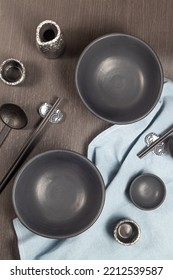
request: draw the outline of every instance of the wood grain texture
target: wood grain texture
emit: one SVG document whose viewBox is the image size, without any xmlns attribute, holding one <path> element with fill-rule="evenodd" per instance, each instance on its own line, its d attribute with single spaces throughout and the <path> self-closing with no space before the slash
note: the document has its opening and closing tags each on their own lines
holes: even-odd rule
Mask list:
<svg viewBox="0 0 173 280">
<path fill-rule="evenodd" d="M 93 40 L 102 35 L 115 32 L 126 33 L 137 36 L 141 38 L 151 45 L 158 55 L 162 63 L 165 76 L 169 78 L 173 79 L 173 22 L 172 18 L 173 4 L 173 0 L 0 0 L 0 63 L 11 56 L 22 61 L 26 67 L 27 75 L 26 79 L 23 85 L 14 87 L 7 86 L 0 82 L 0 100 L 1 104 L 9 102 L 15 103 L 22 107 L 26 112 L 29 119 L 28 125 L 24 130 L 12 131 L 3 145 L 0 152 L 1 161 L 0 176 L 3 176 L 27 138 L 31 134 L 39 119 L 37 111 L 40 104 L 44 102 L 52 103 L 57 96 L 65 98 L 61 108 L 65 113 L 66 119 L 62 124 L 56 125 L 49 124 L 43 134 L 38 143 L 32 151 L 27 160 L 37 154 L 47 150 L 59 148 L 71 149 L 86 155 L 89 142 L 99 133 L 108 127 L 109 124 L 97 118 L 93 115 L 85 108 L 78 95 L 75 86 L 74 77 L 76 64 L 79 56 L 83 49 Z M 12 224 L 12 220 L 15 216 L 11 196 L 14 177 L 0 196 L 0 259 L 19 259 L 16 239 Z M 35 31 L 38 24 L 46 19 L 50 19 L 56 21 L 60 26 L 64 33 L 66 42 L 66 50 L 60 59 L 52 60 L 45 59 L 38 51 L 35 42 Z M 4 126 L 0 123 L 0 129 Z"/>
</svg>

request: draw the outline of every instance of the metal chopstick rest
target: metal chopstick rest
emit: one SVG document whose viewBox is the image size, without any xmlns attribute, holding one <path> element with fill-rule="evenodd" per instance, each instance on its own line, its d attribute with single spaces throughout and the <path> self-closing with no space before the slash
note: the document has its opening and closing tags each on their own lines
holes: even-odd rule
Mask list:
<svg viewBox="0 0 173 280">
<path fill-rule="evenodd" d="M 154 147 L 168 138 L 173 132 L 173 127 L 169 130 L 155 141 L 148 147 L 143 150 L 136 155 L 140 158 L 142 158 L 146 155 L 152 150 L 153 150 Z"/>
</svg>

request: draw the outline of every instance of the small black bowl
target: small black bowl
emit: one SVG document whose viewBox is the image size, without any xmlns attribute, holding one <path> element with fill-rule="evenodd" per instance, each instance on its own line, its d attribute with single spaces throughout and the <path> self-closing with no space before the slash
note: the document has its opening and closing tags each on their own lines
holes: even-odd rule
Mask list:
<svg viewBox="0 0 173 280">
<path fill-rule="evenodd" d="M 166 189 L 164 184 L 162 180 L 157 176 L 152 174 L 147 173 L 139 176 L 134 179 L 130 186 L 129 192 L 130 196 L 131 199 L 135 206 L 136 206 L 141 209 L 146 210 L 151 210 L 156 208 L 160 206 L 163 202 L 165 198 L 166 194 Z"/>
</svg>

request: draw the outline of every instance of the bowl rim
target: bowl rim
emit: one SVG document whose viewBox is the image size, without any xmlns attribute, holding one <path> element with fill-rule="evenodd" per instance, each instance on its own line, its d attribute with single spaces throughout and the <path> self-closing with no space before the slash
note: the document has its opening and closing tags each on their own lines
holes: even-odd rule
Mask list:
<svg viewBox="0 0 173 280">
<path fill-rule="evenodd" d="M 92 114 L 101 119 L 107 122 L 114 124 L 130 124 L 138 121 L 144 118 L 154 109 L 160 98 L 163 89 L 164 79 L 164 74 L 162 65 L 158 55 L 157 54 L 151 46 L 142 39 L 136 36 L 124 33 L 111 33 L 99 37 L 94 40 L 85 47 L 79 57 L 78 60 L 75 71 L 75 83 L 77 91 L 82 101 L 86 107 Z M 102 116 L 96 112 L 88 105 L 83 96 L 79 88 L 78 80 L 78 76 L 80 64 L 83 58 L 90 48 L 100 41 L 111 37 L 125 37 L 130 38 L 139 42 L 143 44 L 151 52 L 157 63 L 158 64 L 158 68 L 160 72 L 160 89 L 159 89 L 157 98 L 150 109 L 142 116 L 134 119 L 130 121 L 114 121 L 110 119 L 106 118 Z"/>
<path fill-rule="evenodd" d="M 142 210 L 148 211 L 153 210 L 154 210 L 160 206 L 164 201 L 166 197 L 166 188 L 165 184 L 162 179 L 158 176 L 154 174 L 150 173 L 143 173 L 139 175 L 133 179 L 130 185 L 129 190 L 129 195 L 132 202 L 136 207 Z M 160 202 L 156 206 L 147 208 L 145 207 L 140 206 L 134 199 L 132 193 L 132 189 L 135 182 L 142 177 L 147 177 L 145 176 L 154 178 L 161 182 L 160 183 L 163 187 L 163 196 Z"/>
<path fill-rule="evenodd" d="M 106 191 L 105 184 L 102 176 L 100 172 L 96 166 L 91 162 L 92 161 L 80 153 L 69 149 L 52 149 L 54 150 L 50 150 L 43 152 L 42 152 L 36 155 L 26 162 L 19 171 L 14 181 L 12 191 L 12 201 L 15 212 L 17 216 L 20 221 L 27 229 L 36 234 L 43 237 L 56 239 L 60 239 L 72 237 L 76 236 L 82 233 L 88 229 L 96 222 L 100 215 L 103 209 L 105 201 Z M 75 233 L 63 235 L 56 236 L 54 235 L 48 235 L 40 232 L 28 226 L 26 222 L 24 221 L 19 212 L 15 200 L 15 193 L 17 186 L 18 181 L 23 172 L 27 169 L 30 164 L 39 158 L 48 154 L 55 153 L 55 152 L 59 153 L 59 152 L 71 154 L 72 156 L 75 155 L 86 162 L 97 174 L 98 178 L 100 182 L 101 197 L 99 210 L 98 211 L 94 218 L 86 226 L 79 230 Z"/>
</svg>

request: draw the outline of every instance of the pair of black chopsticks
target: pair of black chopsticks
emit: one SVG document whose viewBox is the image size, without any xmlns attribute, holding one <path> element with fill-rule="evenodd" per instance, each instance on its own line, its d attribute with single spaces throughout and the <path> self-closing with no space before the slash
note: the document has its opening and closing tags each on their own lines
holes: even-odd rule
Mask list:
<svg viewBox="0 0 173 280">
<path fill-rule="evenodd" d="M 150 152 L 154 147 L 162 142 L 168 138 L 173 132 L 173 128 L 172 128 L 169 130 L 164 134 L 156 140 L 148 147 L 143 150 L 139 153 L 136 155 L 140 158 L 142 158 Z"/>
<path fill-rule="evenodd" d="M 14 175 L 17 170 L 17 169 L 21 163 L 22 160 L 24 156 L 28 151 L 31 146 L 42 130 L 48 121 L 50 117 L 59 104 L 60 104 L 61 100 L 59 97 L 46 115 L 40 123 L 39 125 L 26 142 L 24 146 L 21 150 L 16 158 L 9 169 L 5 175 L 2 179 L 0 183 L 0 193 L 2 192 L 5 187 Z"/>
</svg>

